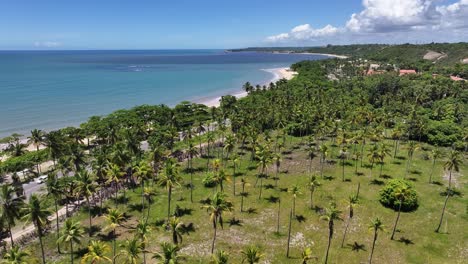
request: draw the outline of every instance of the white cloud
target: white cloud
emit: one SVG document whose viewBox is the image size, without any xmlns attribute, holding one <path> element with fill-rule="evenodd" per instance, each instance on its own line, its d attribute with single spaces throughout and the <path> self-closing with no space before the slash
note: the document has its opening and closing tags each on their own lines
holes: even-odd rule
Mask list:
<svg viewBox="0 0 468 264">
<path fill-rule="evenodd" d="M 35 47 L 46 48 L 54 48 L 58 47 L 62 45 L 62 43 L 54 41 L 46 41 L 42 42 L 36 41 L 34 44 Z"/>
<path fill-rule="evenodd" d="M 326 25 L 325 27 L 317 29 L 312 28 L 309 24 L 300 25 L 295 27 L 288 33 L 283 33 L 276 35 L 268 37 L 267 40 L 271 42 L 292 41 L 290 40 L 299 41 L 308 40 L 332 36 L 338 33 L 339 29 L 330 25 Z"/>
<path fill-rule="evenodd" d="M 305 24 L 294 27 L 289 33 L 284 33 L 274 36 L 268 37 L 266 41 L 273 42 L 289 42 L 294 43 L 307 41 L 317 43 L 321 41 L 327 43 L 340 41 L 343 42 L 353 42 L 357 40 L 375 42 L 380 42 L 383 35 L 389 41 L 393 42 L 402 41 L 442 41 L 461 40 L 468 35 L 468 0 L 460 0 L 451 4 L 442 4 L 448 0 L 362 0 L 363 7 L 362 11 L 352 14 L 349 19 L 344 25 L 339 27 L 328 25 L 319 29 L 312 28 L 309 24 Z M 407 34 L 407 32 L 412 32 L 412 34 Z"/>
</svg>

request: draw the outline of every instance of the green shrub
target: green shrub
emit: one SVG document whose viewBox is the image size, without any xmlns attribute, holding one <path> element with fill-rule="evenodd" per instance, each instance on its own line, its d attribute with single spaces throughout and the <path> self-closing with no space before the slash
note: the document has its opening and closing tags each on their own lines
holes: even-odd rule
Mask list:
<svg viewBox="0 0 468 264">
<path fill-rule="evenodd" d="M 7 159 L 7 160 L 0 164 L 0 171 L 9 172 L 15 172 L 20 171 L 33 166 L 39 163 L 46 161 L 49 153 L 48 149 L 43 149 L 38 151 L 28 152 L 18 157 L 12 157 Z"/>
<path fill-rule="evenodd" d="M 388 182 L 383 188 L 380 192 L 380 197 L 379 201 L 383 206 L 394 209 L 394 210 L 398 210 L 400 202 L 396 194 L 400 189 L 404 188 L 408 188 L 408 195 L 403 201 L 401 208 L 402 211 L 407 212 L 416 210 L 418 207 L 418 199 L 417 194 L 412 185 L 409 181 L 402 179 L 393 179 Z"/>
</svg>

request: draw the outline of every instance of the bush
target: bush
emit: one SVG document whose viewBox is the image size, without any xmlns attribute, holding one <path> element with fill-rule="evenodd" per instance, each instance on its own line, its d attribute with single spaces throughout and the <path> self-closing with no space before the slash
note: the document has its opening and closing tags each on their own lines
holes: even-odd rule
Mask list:
<svg viewBox="0 0 468 264">
<path fill-rule="evenodd" d="M 0 171 L 9 172 L 15 172 L 23 170 L 32 167 L 37 164 L 48 160 L 48 156 L 49 152 L 48 149 L 43 149 L 38 151 L 28 152 L 18 157 L 12 157 L 7 159 L 7 160 L 0 164 Z"/>
<path fill-rule="evenodd" d="M 380 197 L 379 201 L 383 206 L 394 209 L 394 210 L 398 210 L 400 202 L 396 195 L 397 191 L 402 188 L 408 188 L 408 196 L 404 199 L 401 207 L 401 211 L 407 212 L 416 210 L 418 207 L 418 199 L 417 194 L 412 185 L 409 181 L 401 179 L 394 179 L 390 180 L 380 192 Z"/>
</svg>

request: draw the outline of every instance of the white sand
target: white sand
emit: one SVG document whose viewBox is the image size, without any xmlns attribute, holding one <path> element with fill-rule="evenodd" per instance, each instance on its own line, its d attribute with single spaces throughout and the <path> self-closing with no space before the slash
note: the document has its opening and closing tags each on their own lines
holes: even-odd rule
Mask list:
<svg viewBox="0 0 468 264">
<path fill-rule="evenodd" d="M 298 73 L 293 71 L 289 68 L 275 68 L 271 69 L 261 69 L 267 72 L 272 73 L 274 77 L 269 81 L 262 85 L 269 85 L 269 83 L 273 82 L 273 83 L 278 81 L 279 80 L 283 79 L 290 80 Z M 199 103 L 203 104 L 209 107 L 219 107 L 220 103 L 221 97 L 217 97 L 213 98 L 210 98 L 205 100 L 201 100 Z M 247 96 L 247 92 L 243 91 L 239 91 L 239 92 L 231 94 L 237 98 L 241 98 Z"/>
<path fill-rule="evenodd" d="M 296 53 L 299 54 L 316 55 L 320 55 L 324 56 L 333 57 L 341 59 L 347 59 L 348 57 L 349 56 L 341 55 L 332 54 L 324 53 L 315 53 L 303 52 L 301 53 Z"/>
</svg>

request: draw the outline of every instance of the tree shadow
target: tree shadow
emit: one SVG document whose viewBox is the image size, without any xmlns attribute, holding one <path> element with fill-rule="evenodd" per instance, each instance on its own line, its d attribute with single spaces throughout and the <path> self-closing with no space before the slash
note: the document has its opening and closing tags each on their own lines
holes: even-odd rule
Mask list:
<svg viewBox="0 0 468 264">
<path fill-rule="evenodd" d="M 381 178 L 386 179 L 392 179 L 393 177 L 387 174 L 383 174 L 379 177 Z"/>
<path fill-rule="evenodd" d="M 435 185 L 442 186 L 443 186 L 443 183 L 439 181 L 432 181 L 431 183 Z"/>
<path fill-rule="evenodd" d="M 176 205 L 174 212 L 174 216 L 178 217 L 182 217 L 186 215 L 192 215 L 193 209 L 189 208 L 182 208 L 178 205 Z"/>
<path fill-rule="evenodd" d="M 374 180 L 370 181 L 370 184 L 375 185 L 379 185 L 379 186 L 384 184 L 385 182 L 381 180 L 376 179 L 372 179 Z"/>
<path fill-rule="evenodd" d="M 326 180 L 331 181 L 335 179 L 335 177 L 333 176 L 329 176 L 325 175 L 323 178 Z"/>
<path fill-rule="evenodd" d="M 300 223 L 302 223 L 306 221 L 306 220 L 305 216 L 301 215 L 295 215 L 295 219 Z"/>
<path fill-rule="evenodd" d="M 228 220 L 228 222 L 230 227 L 233 226 L 242 226 L 242 221 L 239 219 L 237 219 L 234 217 Z"/>
<path fill-rule="evenodd" d="M 112 241 L 115 237 L 116 240 L 119 235 L 114 235 L 112 231 L 111 231 L 106 234 L 100 233 L 97 235 L 98 240 L 100 240 L 106 242 Z"/>
<path fill-rule="evenodd" d="M 109 207 L 105 205 L 104 204 L 102 208 L 99 206 L 93 206 L 91 209 L 91 213 L 92 217 L 101 216 L 103 212 L 104 212 L 108 211 Z"/>
<path fill-rule="evenodd" d="M 347 244 L 347 246 L 348 246 L 353 250 L 351 251 L 355 251 L 358 252 L 362 250 L 363 251 L 367 251 L 364 244 L 359 244 L 359 243 L 355 241 L 353 244 Z"/>
<path fill-rule="evenodd" d="M 195 228 L 193 223 L 189 223 L 187 224 L 182 224 L 181 227 L 181 233 L 184 234 L 191 235 L 189 234 L 195 232 Z"/>
<path fill-rule="evenodd" d="M 279 188 L 280 192 L 288 192 L 288 188 Z"/>
<path fill-rule="evenodd" d="M 205 199 L 201 199 L 199 202 L 204 205 L 207 205 L 211 203 L 211 199 L 209 197 Z"/>
<path fill-rule="evenodd" d="M 242 176 L 246 174 L 242 172 L 237 172 L 233 175 L 236 177 Z"/>
<path fill-rule="evenodd" d="M 283 155 L 287 155 L 292 154 L 292 151 L 290 150 L 285 150 L 280 153 Z"/>
<path fill-rule="evenodd" d="M 279 201 L 279 197 L 270 195 L 269 197 L 264 198 L 265 200 L 271 203 L 277 203 Z"/>
<path fill-rule="evenodd" d="M 345 178 L 345 182 L 351 182 L 353 181 L 349 178 Z"/>
<path fill-rule="evenodd" d="M 395 161 L 397 160 L 391 162 L 393 163 L 391 164 L 400 165 L 403 163 L 400 161 Z"/>
<path fill-rule="evenodd" d="M 97 234 L 102 231 L 102 227 L 101 226 L 93 225 L 92 224 L 91 228 L 88 226 L 84 227 L 85 233 L 92 235 L 90 236 L 95 236 Z"/>
<path fill-rule="evenodd" d="M 362 172 L 356 172 L 355 174 L 358 176 L 362 176 L 365 174 Z"/>
<path fill-rule="evenodd" d="M 116 204 L 127 204 L 129 200 L 130 199 L 126 196 L 122 195 L 118 196 L 117 198 L 113 197 L 110 199 Z"/>
<path fill-rule="evenodd" d="M 414 243 L 411 239 L 403 237 L 399 237 L 401 238 L 397 241 L 403 243 L 406 245 L 413 245 Z"/>
<path fill-rule="evenodd" d="M 132 212 L 137 211 L 141 213 L 143 210 L 144 209 L 142 204 L 140 203 L 136 203 L 138 204 L 130 203 L 132 204 L 128 204 L 128 208 L 130 212 Z"/>
<path fill-rule="evenodd" d="M 462 192 L 459 190 L 452 188 L 451 191 L 451 196 L 455 196 L 462 197 Z M 444 191 L 439 193 L 440 196 L 447 196 L 448 192 L 448 188 Z"/>
<path fill-rule="evenodd" d="M 317 213 L 321 215 L 325 212 L 325 211 L 323 207 L 320 207 L 316 205 L 311 209 L 313 210 Z"/>
<path fill-rule="evenodd" d="M 417 178 L 411 177 L 407 179 L 414 182 L 416 182 L 419 180 Z"/>
<path fill-rule="evenodd" d="M 247 170 L 251 171 L 256 169 L 258 168 L 254 165 L 251 165 L 247 167 Z"/>
<path fill-rule="evenodd" d="M 246 212 L 249 214 L 257 214 L 257 209 L 251 207 L 249 208 L 248 208 Z"/>
<path fill-rule="evenodd" d="M 281 170 L 280 173 L 283 174 L 288 174 L 289 172 L 289 170 L 287 169 L 283 170 Z"/>
<path fill-rule="evenodd" d="M 264 184 L 264 189 L 268 189 L 266 190 L 270 189 L 274 189 L 275 188 L 274 185 L 270 184 L 266 184 L 265 186 Z"/>
<path fill-rule="evenodd" d="M 395 158 L 399 160 L 406 160 L 406 157 L 404 156 L 396 156 Z"/>
<path fill-rule="evenodd" d="M 411 170 L 410 172 L 411 174 L 420 175 L 422 174 L 422 172 L 418 170 Z"/>
</svg>

